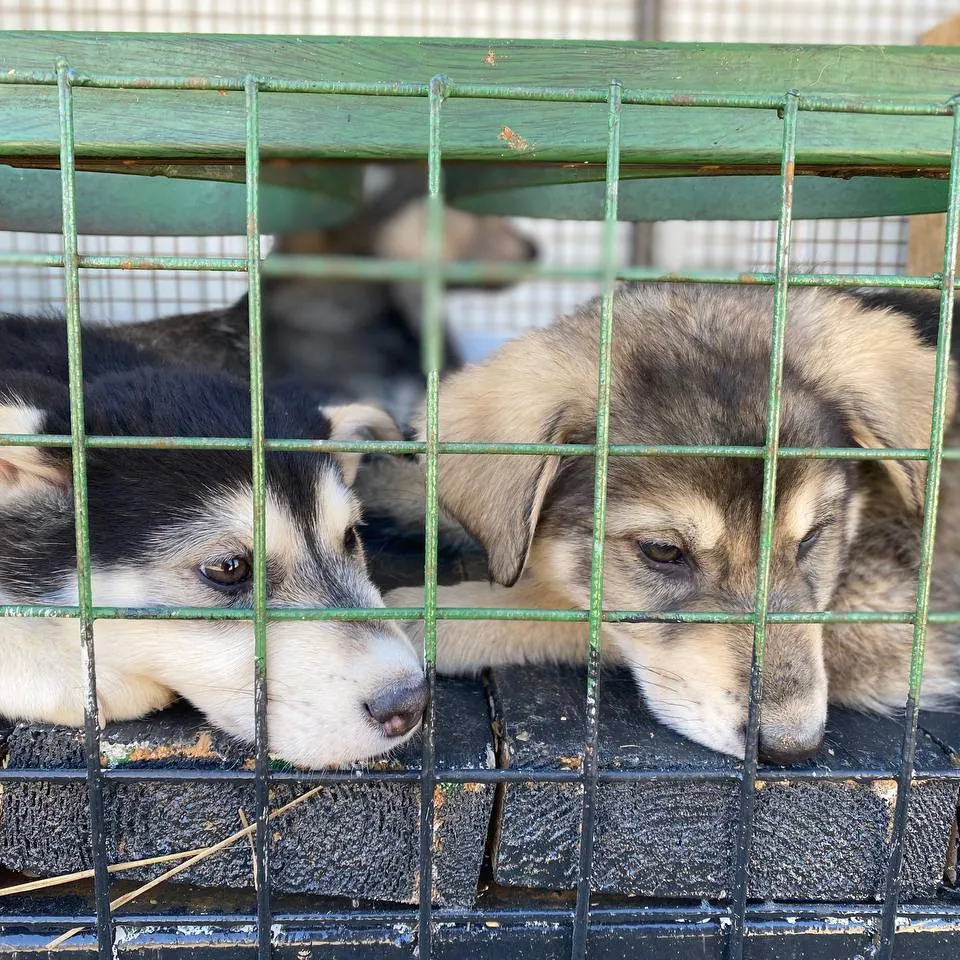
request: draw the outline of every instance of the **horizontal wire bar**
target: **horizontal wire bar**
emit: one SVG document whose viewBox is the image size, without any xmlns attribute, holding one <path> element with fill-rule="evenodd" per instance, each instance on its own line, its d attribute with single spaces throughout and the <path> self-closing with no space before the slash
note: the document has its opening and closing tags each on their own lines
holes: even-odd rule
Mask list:
<svg viewBox="0 0 960 960">
<path fill-rule="evenodd" d="M 421 260 L 378 260 L 370 258 L 333 255 L 295 255 L 273 254 L 263 261 L 264 275 L 389 281 L 422 279 L 429 267 Z M 601 281 L 610 276 L 599 266 L 566 266 L 537 263 L 505 263 L 470 261 L 451 261 L 440 266 L 443 275 L 448 281 L 466 283 L 535 281 L 540 280 Z M 620 265 L 615 268 L 613 277 L 620 281 L 670 283 L 700 283 L 771 286 L 775 283 L 775 273 L 766 271 L 743 272 L 698 269 L 666 272 L 656 267 Z M 842 287 L 864 287 L 940 289 L 942 284 L 940 275 L 903 276 L 888 274 L 806 273 L 790 273 L 786 279 L 788 286 Z M 120 257 L 98 257 L 98 261 L 110 260 L 128 262 Z M 165 261 L 178 259 L 194 261 L 201 258 L 181 258 L 163 257 Z M 803 175 L 801 164 L 796 174 Z M 145 262 L 152 258 L 136 258 Z"/>
<path fill-rule="evenodd" d="M 369 81 L 365 82 L 292 80 L 272 77 L 180 76 L 139 77 L 126 75 L 94 74 L 70 70 L 70 84 L 74 87 L 144 90 L 225 91 L 242 92 L 251 78 L 261 93 L 286 93 L 427 98 L 430 94 L 430 82 Z M 608 87 L 588 88 L 495 84 L 444 80 L 445 97 L 481 99 L 545 101 L 576 103 L 606 103 L 609 93 Z M 813 112 L 836 112 L 904 116 L 950 116 L 953 111 L 952 100 L 894 100 L 874 98 L 796 94 L 797 110 Z M 729 94 L 646 90 L 633 92 L 627 87 L 622 94 L 622 104 L 630 105 L 778 110 L 786 107 L 788 92 L 765 95 Z M 0 75 L 0 84 L 54 86 L 57 82 L 56 72 L 9 69 Z"/>
<path fill-rule="evenodd" d="M 586 779 L 580 770 L 508 769 L 439 769 L 435 775 L 436 782 L 454 784 L 487 784 L 510 783 L 538 784 L 581 783 Z M 120 782 L 228 783 L 255 782 L 257 775 L 254 770 L 169 768 L 118 769 L 104 768 L 101 773 L 102 779 Z M 270 781 L 299 784 L 326 783 L 419 783 L 422 775 L 418 767 L 396 770 L 294 771 L 279 769 L 271 771 Z M 796 769 L 761 766 L 756 779 L 764 784 L 791 783 L 796 781 L 855 782 L 895 781 L 898 771 L 894 769 L 855 768 L 849 769 Z M 738 783 L 742 774 L 739 765 L 731 770 L 650 769 L 630 770 L 600 768 L 598 778 L 601 782 L 614 783 L 671 781 L 722 782 Z M 20 769 L 0 769 L 0 782 L 51 782 L 85 780 L 86 770 L 66 768 L 24 768 Z M 960 769 L 918 770 L 913 775 L 913 781 L 960 782 Z"/>
<path fill-rule="evenodd" d="M 278 277 L 295 276 L 376 281 L 422 280 L 430 268 L 425 262 L 414 260 L 382 260 L 364 257 L 328 255 L 322 256 L 274 254 L 262 262 L 262 274 Z M 540 280 L 601 281 L 607 276 L 601 267 L 452 261 L 438 267 L 446 281 L 465 283 L 534 281 Z M 247 272 L 247 258 L 225 257 L 147 255 L 138 256 L 91 255 L 77 257 L 81 269 L 234 272 Z M 619 281 L 773 286 L 776 274 L 767 271 L 747 272 L 698 270 L 665 272 L 654 267 L 619 266 L 614 275 Z M 876 274 L 792 273 L 786 278 L 789 286 L 850 288 L 873 287 L 897 289 L 941 289 L 942 275 L 905 276 Z M 0 266 L 63 267 L 62 253 L 0 252 Z M 797 175 L 803 174 L 799 165 Z"/>
<path fill-rule="evenodd" d="M 250 438 L 119 436 L 87 435 L 83 443 L 91 449 L 250 451 Z M 424 453 L 426 445 L 423 441 L 333 440 L 278 438 L 264 441 L 267 452 L 351 453 L 407 455 Z M 609 444 L 608 454 L 615 457 L 692 457 L 765 459 L 767 454 L 763 446 L 726 445 Z M 479 442 L 442 442 L 437 445 L 439 454 L 559 456 L 593 456 L 596 448 L 594 444 Z M 800 447 L 782 447 L 776 459 L 925 460 L 929 458 L 928 448 Z M 49 434 L 0 434 L 0 446 L 69 447 L 71 442 L 69 435 Z M 944 448 L 944 459 L 960 459 L 960 448 Z"/>
<path fill-rule="evenodd" d="M 253 620 L 254 613 L 251 607 L 131 607 L 93 606 L 92 613 L 93 620 Z M 423 620 L 424 607 L 394 608 L 351 608 L 267 607 L 266 611 L 267 619 L 275 621 L 323 621 L 344 622 L 373 620 L 404 621 Z M 572 609 L 439 607 L 437 611 L 437 620 L 460 621 L 588 622 L 588 611 Z M 902 624 L 912 624 L 916 618 L 915 611 L 781 611 L 767 613 L 767 621 L 774 624 Z M 755 618 L 753 612 L 703 611 L 650 611 L 608 610 L 602 612 L 602 621 L 612 623 L 661 623 L 752 624 Z M 0 617 L 69 619 L 78 617 L 81 611 L 77 605 L 0 603 Z M 938 611 L 928 614 L 929 623 L 940 625 L 960 623 L 960 611 Z"/>
<path fill-rule="evenodd" d="M 198 256 L 172 256 L 156 255 L 128 256 L 106 255 L 86 256 L 80 255 L 77 266 L 83 269 L 116 270 L 126 270 L 234 272 L 242 273 L 247 271 L 247 260 L 239 258 Z M 61 254 L 12 251 L 0 253 L 0 267 L 24 266 L 45 267 L 63 267 L 63 258 Z"/>
</svg>

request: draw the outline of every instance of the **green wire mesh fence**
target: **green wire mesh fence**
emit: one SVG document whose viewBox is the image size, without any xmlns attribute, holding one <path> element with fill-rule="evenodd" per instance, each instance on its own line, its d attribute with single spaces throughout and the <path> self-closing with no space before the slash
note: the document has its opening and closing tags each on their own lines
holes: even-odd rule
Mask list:
<svg viewBox="0 0 960 960">
<path fill-rule="evenodd" d="M 431 956 L 436 923 L 450 915 L 432 906 L 435 785 L 442 781 L 578 781 L 583 787 L 576 903 L 571 911 L 528 911 L 529 916 L 559 916 L 571 925 L 573 958 L 587 956 L 591 921 L 591 875 L 598 783 L 619 777 L 642 779 L 644 772 L 600 771 L 597 758 L 601 624 L 622 621 L 752 624 L 754 638 L 746 757 L 740 777 L 740 801 L 726 951 L 735 960 L 743 956 L 748 928 L 748 878 L 757 773 L 757 748 L 766 632 L 769 624 L 875 622 L 913 624 L 909 695 L 878 938 L 879 957 L 894 955 L 903 849 L 918 732 L 918 708 L 927 624 L 960 622 L 960 612 L 929 612 L 929 595 L 941 462 L 960 453 L 943 447 L 960 207 L 960 113 L 953 102 L 811 95 L 792 90 L 776 95 L 643 92 L 611 78 L 607 86 L 588 89 L 459 82 L 441 75 L 419 83 L 286 81 L 266 76 L 224 77 L 80 75 L 62 60 L 52 72 L 10 69 L 2 83 L 55 88 L 58 94 L 63 224 L 63 255 L 4 254 L 2 263 L 62 267 L 66 283 L 71 429 L 70 436 L 0 435 L 0 445 L 69 446 L 73 455 L 79 596 L 77 606 L 13 605 L 0 606 L 0 617 L 76 617 L 86 666 L 86 771 L 9 771 L 17 779 L 85 776 L 88 785 L 99 957 L 112 958 L 114 946 L 103 801 L 104 781 L 125 775 L 101 769 L 93 640 L 96 621 L 108 619 L 245 619 L 253 623 L 256 649 L 256 769 L 222 774 L 256 781 L 255 863 L 259 879 L 255 919 L 258 955 L 271 956 L 273 922 L 267 828 L 271 780 L 295 776 L 271 771 L 267 747 L 266 662 L 268 622 L 275 620 L 424 619 L 424 666 L 432 690 L 435 681 L 438 620 L 520 619 L 588 623 L 587 723 L 582 766 L 578 772 L 436 771 L 432 699 L 424 719 L 422 770 L 408 773 L 365 772 L 361 779 L 408 779 L 420 783 L 420 846 L 417 948 L 421 960 Z M 244 95 L 247 259 L 81 257 L 77 248 L 75 101 L 78 88 L 135 89 L 145 98 L 156 90 L 224 90 Z M 251 438 L 101 437 L 85 435 L 82 385 L 79 271 L 83 268 L 245 270 L 249 279 Z M 423 263 L 381 263 L 343 257 L 278 257 L 260 264 L 261 99 L 266 93 L 415 98 L 424 104 L 429 180 L 428 228 Z M 426 429 L 424 442 L 266 440 L 264 433 L 264 386 L 262 360 L 261 274 L 304 273 L 327 276 L 422 280 L 425 300 Z M 495 267 L 442 263 L 445 108 L 458 98 L 592 104 L 607 115 L 603 203 L 604 237 L 600 268 Z M 775 272 L 735 276 L 696 274 L 665 277 L 651 269 L 625 268 L 615 262 L 622 135 L 629 105 L 750 110 L 778 116 L 782 135 L 780 155 L 780 208 Z M 95 606 L 92 596 L 85 451 L 97 447 L 250 451 L 253 467 L 255 589 L 251 608 L 186 608 L 137 609 Z M 442 299 L 445 282 L 493 275 L 504 278 L 527 276 L 597 280 L 602 290 L 596 435 L 594 444 L 445 443 L 439 432 L 438 393 L 442 335 Z M 611 445 L 608 441 L 614 286 L 621 279 L 766 284 L 775 289 L 764 446 Z M 267 451 L 422 453 L 426 469 L 426 550 L 424 607 L 390 610 L 328 609 L 271 610 L 266 591 L 266 456 Z M 934 410 L 928 449 L 781 448 L 778 441 L 788 289 L 807 286 L 934 288 L 941 290 Z M 904 277 L 791 273 L 790 250 L 798 135 L 807 116 L 823 113 L 953 117 L 947 208 L 947 239 L 942 276 Z M 588 610 L 441 609 L 437 603 L 438 463 L 447 453 L 592 456 L 595 463 L 590 605 Z M 751 457 L 763 461 L 762 513 L 754 610 L 744 613 L 621 611 L 604 609 L 602 580 L 608 457 Z M 777 461 L 786 458 L 927 460 L 919 581 L 914 610 L 789 613 L 768 610 Z M 312 774 L 318 782 L 358 779 L 354 773 Z M 126 773 L 137 780 L 171 776 L 171 771 Z"/>
</svg>

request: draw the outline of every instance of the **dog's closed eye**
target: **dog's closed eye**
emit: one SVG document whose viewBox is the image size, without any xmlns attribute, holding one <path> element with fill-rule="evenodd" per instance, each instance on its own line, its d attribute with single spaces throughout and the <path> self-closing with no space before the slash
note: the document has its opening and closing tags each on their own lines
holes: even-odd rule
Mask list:
<svg viewBox="0 0 960 960">
<path fill-rule="evenodd" d="M 836 521 L 836 517 L 830 516 L 822 520 L 812 527 L 809 531 L 797 544 L 797 557 L 798 561 L 804 560 L 821 541 L 830 528 Z"/>
<path fill-rule="evenodd" d="M 799 560 L 804 559 L 810 552 L 819 540 L 824 530 L 824 524 L 819 524 L 812 529 L 798 542 L 797 549 L 797 556 Z"/>
</svg>

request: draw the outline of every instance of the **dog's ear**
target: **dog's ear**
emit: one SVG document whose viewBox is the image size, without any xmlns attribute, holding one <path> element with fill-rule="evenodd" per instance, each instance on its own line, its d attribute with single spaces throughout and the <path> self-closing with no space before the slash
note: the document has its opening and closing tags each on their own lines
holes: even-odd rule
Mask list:
<svg viewBox="0 0 960 960">
<path fill-rule="evenodd" d="M 65 386 L 52 379 L 39 375 L 18 372 L 0 371 L 0 434 L 39 434 L 64 432 L 68 407 L 68 393 Z M 71 483 L 70 449 L 58 447 L 0 445 L 0 499 L 37 491 L 46 487 L 69 487 Z"/>
<path fill-rule="evenodd" d="M 865 448 L 926 448 L 930 441 L 936 361 L 935 348 L 905 312 L 884 306 L 863 308 L 850 298 L 838 299 L 836 308 L 823 311 L 821 328 L 816 339 L 798 351 L 802 364 L 837 405 L 856 444 Z M 922 511 L 927 462 L 886 460 L 880 461 L 909 510 Z M 955 369 L 951 360 L 946 401 L 947 424 L 956 410 Z"/>
<path fill-rule="evenodd" d="M 589 429 L 595 415 L 596 397 L 595 358 L 588 346 L 558 337 L 553 329 L 534 331 L 504 345 L 490 359 L 452 375 L 441 384 L 439 403 L 440 441 L 451 442 L 567 443 L 576 432 Z M 504 455 L 484 454 L 440 454 L 438 490 L 440 502 L 486 550 L 491 578 L 508 587 L 517 581 L 526 563 L 544 499 L 557 472 L 559 457 L 526 454 Z M 419 436 L 423 437 L 422 413 L 417 424 Z"/>
<path fill-rule="evenodd" d="M 361 440 L 382 440 L 389 441 L 402 439 L 401 430 L 394 420 L 385 410 L 373 405 L 356 403 L 339 406 L 321 406 L 320 411 L 330 422 L 329 439 L 342 441 Z M 349 485 L 353 485 L 363 455 L 358 453 L 339 453 L 334 455 L 340 466 L 346 481 Z"/>
</svg>

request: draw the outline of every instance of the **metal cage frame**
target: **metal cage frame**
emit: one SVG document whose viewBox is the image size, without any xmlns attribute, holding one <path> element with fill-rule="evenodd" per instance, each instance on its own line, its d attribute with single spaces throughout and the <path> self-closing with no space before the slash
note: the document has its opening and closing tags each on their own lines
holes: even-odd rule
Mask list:
<svg viewBox="0 0 960 960">
<path fill-rule="evenodd" d="M 272 956 L 274 922 L 295 923 L 299 918 L 272 912 L 267 832 L 270 782 L 280 779 L 321 784 L 349 780 L 400 780 L 420 783 L 420 907 L 403 910 L 328 913 L 299 917 L 303 922 L 415 923 L 417 956 L 430 957 L 438 922 L 507 923 L 533 919 L 570 926 L 573 960 L 587 956 L 590 927 L 600 921 L 668 925 L 680 917 L 712 919 L 726 930 L 726 956 L 741 960 L 749 927 L 775 916 L 770 906 L 748 904 L 748 861 L 753 835 L 759 715 L 767 624 L 864 622 L 913 624 L 913 644 L 909 691 L 882 907 L 857 907 L 857 914 L 876 917 L 876 957 L 893 957 L 898 919 L 914 915 L 900 908 L 900 876 L 918 733 L 918 708 L 927 623 L 960 623 L 960 612 L 930 613 L 929 594 L 942 459 L 960 459 L 960 450 L 944 450 L 945 406 L 960 224 L 960 100 L 906 103 L 785 91 L 781 96 L 724 95 L 694 91 L 684 97 L 624 88 L 616 78 L 597 90 L 462 83 L 437 75 L 427 83 L 288 82 L 265 76 L 143 78 L 78 73 L 63 59 L 53 71 L 9 71 L 0 82 L 56 87 L 59 108 L 63 255 L 4 255 L 2 263 L 61 267 L 65 275 L 71 424 L 70 436 L 0 435 L 0 445 L 69 446 L 73 456 L 79 597 L 78 606 L 10 605 L 0 607 L 1 617 L 64 617 L 77 619 L 86 669 L 85 736 L 87 770 L 0 770 L 0 785 L 9 780 L 87 780 L 91 820 L 96 916 L 0 916 L 0 925 L 31 929 L 95 927 L 100 960 L 114 957 L 114 911 L 124 900 L 111 903 L 104 820 L 103 784 L 110 780 L 196 780 L 198 772 L 101 770 L 93 638 L 98 619 L 245 619 L 253 623 L 256 647 L 256 769 L 202 773 L 204 779 L 252 780 L 256 783 L 255 856 L 258 884 L 256 915 L 163 918 L 162 922 L 241 929 L 255 923 L 257 956 Z M 438 405 L 442 294 L 446 279 L 467 279 L 491 268 L 441 262 L 444 197 L 441 179 L 444 105 L 455 97 L 590 103 L 607 112 L 603 263 L 599 270 L 496 267 L 502 275 L 592 276 L 602 285 L 596 438 L 595 444 L 446 443 L 439 436 Z M 266 679 L 267 624 L 280 619 L 357 620 L 372 618 L 425 621 L 424 663 L 431 691 L 435 682 L 437 622 L 444 619 L 517 619 L 588 622 L 587 737 L 580 771 L 489 770 L 435 771 L 433 701 L 424 716 L 422 771 L 288 773 L 271 770 L 267 750 Z M 599 782 L 650 778 L 654 772 L 598 770 L 599 661 L 601 624 L 626 620 L 749 624 L 754 634 L 746 757 L 741 773 L 734 884 L 728 905 L 668 908 L 591 908 L 590 873 Z M 82 257 L 78 254 L 74 95 L 78 88 L 241 91 L 245 97 L 247 259 Z M 89 268 L 245 270 L 249 279 L 252 435 L 248 439 L 86 436 L 83 411 L 79 269 Z M 277 258 L 263 265 L 260 250 L 260 96 L 264 92 L 416 97 L 424 102 L 428 132 L 429 212 L 423 263 L 365 263 L 346 258 Z M 268 440 L 264 434 L 260 274 L 281 274 L 306 267 L 343 276 L 422 279 L 425 298 L 426 442 Z M 782 126 L 780 211 L 774 273 L 663 276 L 648 268 L 622 268 L 614 261 L 623 106 L 632 104 L 747 109 L 777 114 Z M 85 451 L 96 447 L 249 450 L 253 462 L 255 587 L 250 609 L 175 608 L 135 609 L 94 606 L 91 588 Z M 608 442 L 613 290 L 621 279 L 765 283 L 774 289 L 765 443 L 762 447 L 613 445 Z M 277 610 L 267 605 L 265 566 L 265 453 L 291 451 L 420 453 L 425 457 L 427 493 L 424 608 Z M 820 112 L 953 117 L 946 242 L 942 274 L 920 277 L 791 273 L 790 254 L 797 132 L 804 116 Z M 936 288 L 941 292 L 933 418 L 927 449 L 785 448 L 778 441 L 788 289 L 792 286 Z M 437 478 L 439 458 L 446 453 L 595 456 L 591 599 L 588 610 L 440 609 L 437 603 Z M 750 457 L 763 461 L 762 514 L 754 611 L 743 614 L 605 610 L 602 579 L 608 457 L 661 456 Z M 784 458 L 907 459 L 928 461 L 918 588 L 913 611 L 780 613 L 767 610 L 777 461 Z M 434 791 L 437 782 L 519 782 L 581 782 L 582 828 L 575 908 L 449 910 L 432 906 Z M 940 911 L 943 931 L 960 935 L 960 908 Z M 124 923 L 145 926 L 160 922 L 156 916 L 124 916 Z M 823 910 L 796 907 L 794 915 L 821 918 Z M 866 781 L 890 774 L 864 770 L 853 778 Z M 929 777 L 960 780 L 959 771 L 930 773 Z M 790 778 L 825 777 L 820 773 L 789 773 Z"/>
</svg>

